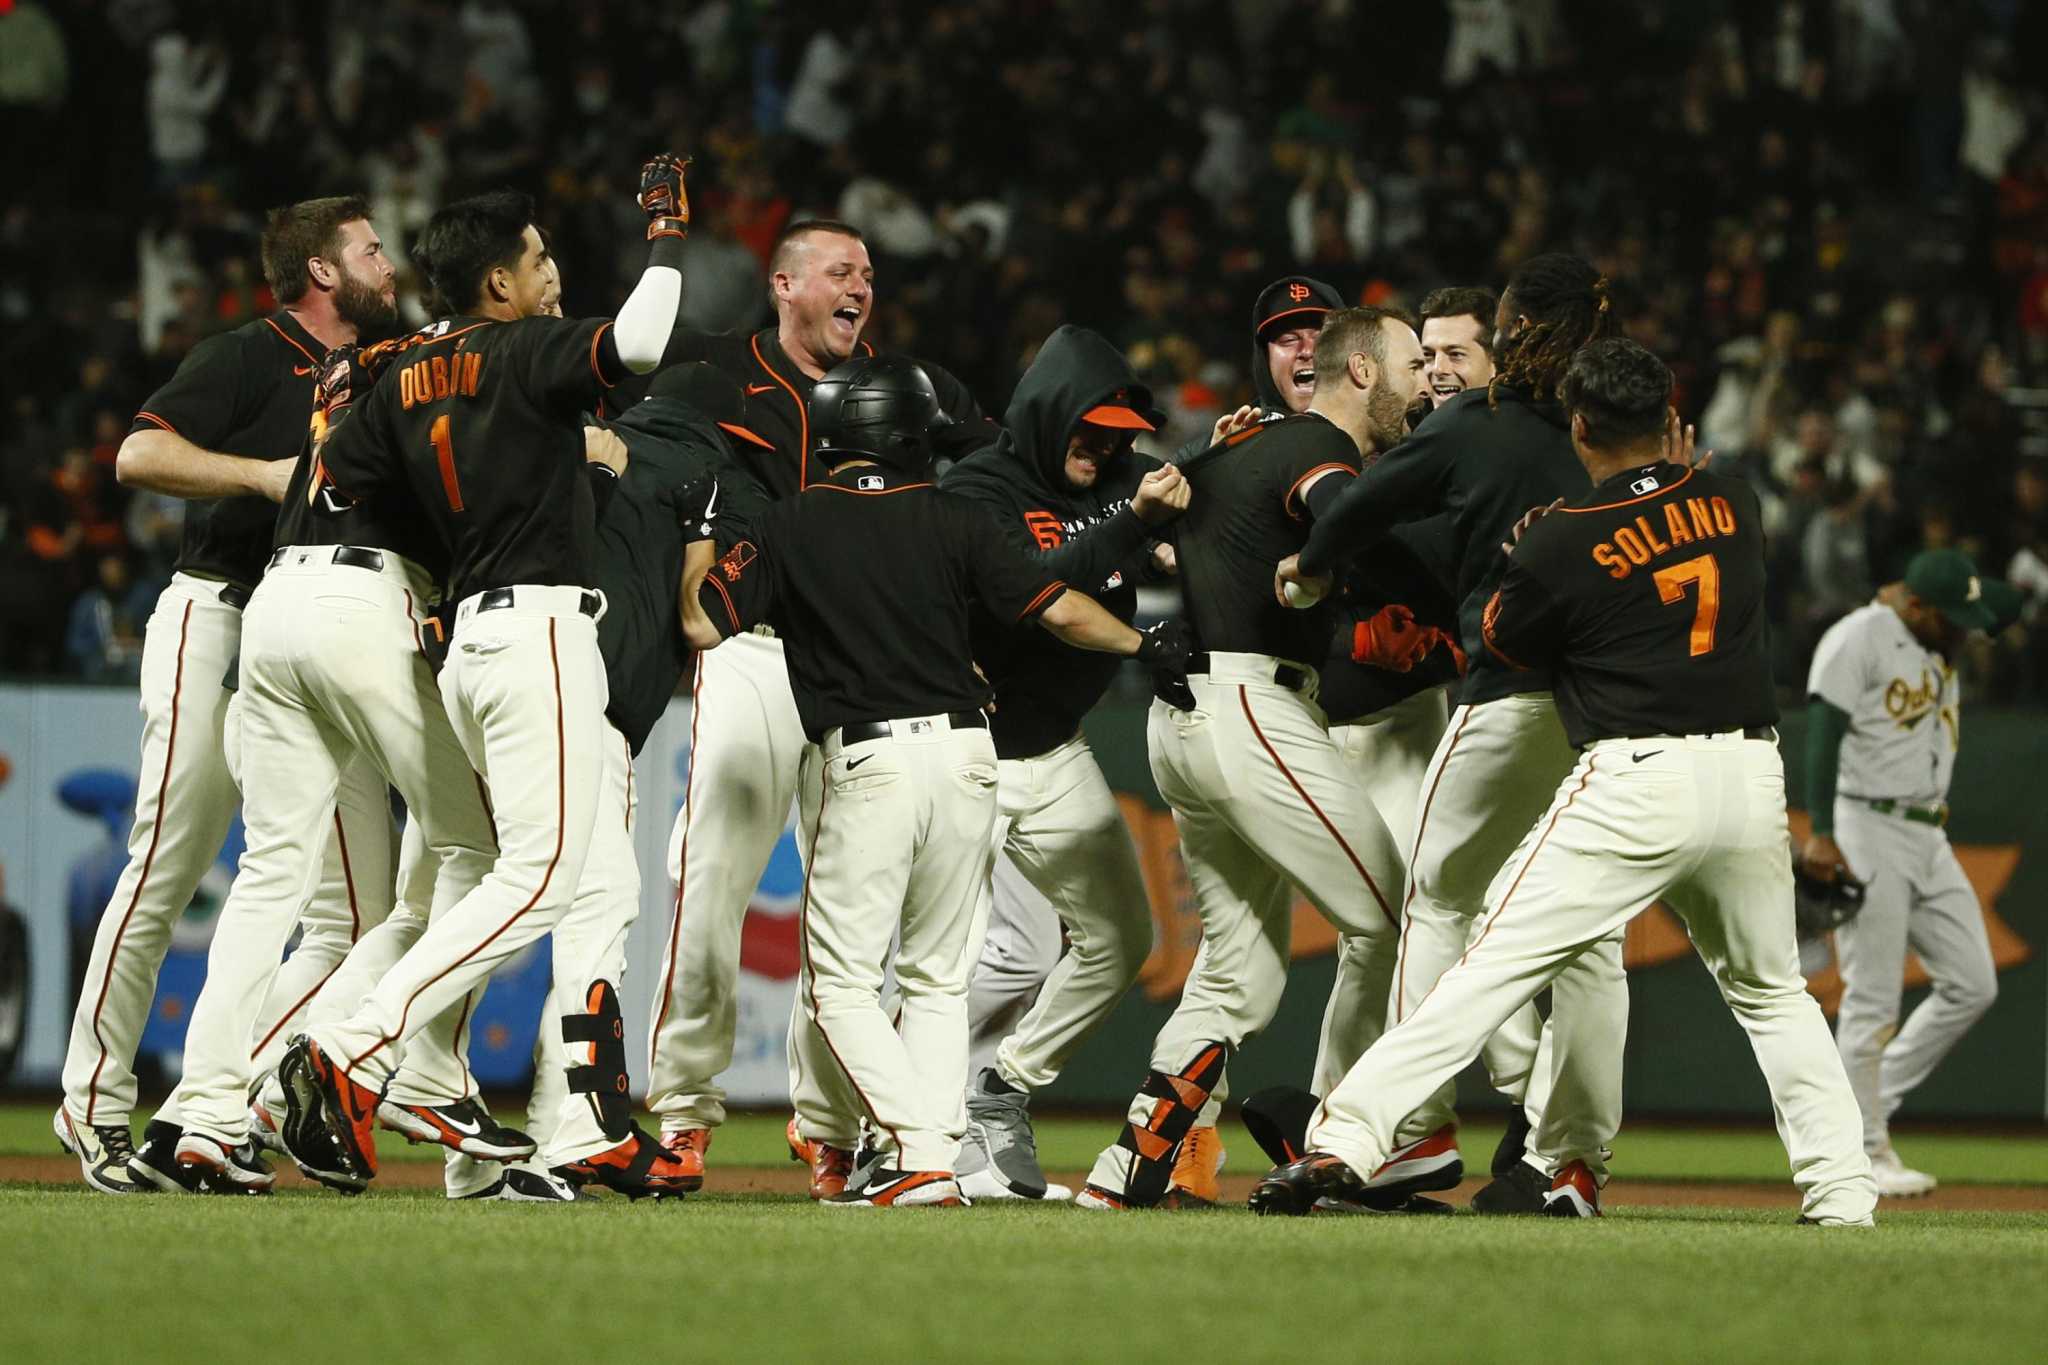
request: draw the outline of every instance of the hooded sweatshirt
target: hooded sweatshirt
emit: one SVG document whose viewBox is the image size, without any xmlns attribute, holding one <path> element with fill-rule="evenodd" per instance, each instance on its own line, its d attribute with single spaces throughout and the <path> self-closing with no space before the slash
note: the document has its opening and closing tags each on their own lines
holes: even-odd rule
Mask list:
<svg viewBox="0 0 2048 1365">
<path fill-rule="evenodd" d="M 1130 501 L 1143 477 L 1161 463 L 1132 450 L 1106 463 L 1091 488 L 1074 488 L 1063 474 L 1068 443 L 1083 414 L 1108 399 L 1131 406 L 1158 423 L 1151 395 L 1122 354 L 1098 333 L 1070 325 L 1053 332 L 1017 386 L 998 441 L 954 465 L 941 481 L 942 491 L 982 504 L 1018 545 L 1061 580 L 1093 597 L 1125 623 L 1135 616 L 1137 583 L 1151 575 L 1152 532 L 1131 509 Z M 977 612 L 972 629 L 975 658 L 994 688 L 993 738 L 1000 758 L 1023 758 L 1047 752 L 1070 738 L 1113 680 L 1120 661 L 1115 656 L 1069 647 L 1035 624 L 1014 625 Z"/>
</svg>

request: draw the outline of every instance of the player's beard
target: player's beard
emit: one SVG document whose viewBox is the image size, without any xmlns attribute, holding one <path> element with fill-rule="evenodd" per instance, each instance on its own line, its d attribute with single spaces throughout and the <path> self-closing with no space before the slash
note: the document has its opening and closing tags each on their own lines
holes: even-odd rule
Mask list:
<svg viewBox="0 0 2048 1365">
<path fill-rule="evenodd" d="M 1377 449 L 1385 451 L 1405 438 L 1408 426 L 1407 404 L 1390 389 L 1376 386 L 1368 393 L 1366 407 L 1367 432 Z"/>
<path fill-rule="evenodd" d="M 351 275 L 343 272 L 335 298 L 336 311 L 340 319 L 363 335 L 389 328 L 397 319 L 396 301 L 386 298 L 381 291 L 364 284 Z"/>
</svg>

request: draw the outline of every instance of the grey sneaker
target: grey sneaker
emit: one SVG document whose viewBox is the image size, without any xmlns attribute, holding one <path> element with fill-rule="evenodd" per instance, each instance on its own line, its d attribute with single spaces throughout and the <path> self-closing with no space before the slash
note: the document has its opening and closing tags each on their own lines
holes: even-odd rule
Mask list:
<svg viewBox="0 0 2048 1365">
<path fill-rule="evenodd" d="M 1028 1108 L 1028 1095 L 1006 1084 L 992 1068 L 984 1068 L 971 1086 L 966 1101 L 968 1124 L 955 1169 L 962 1189 L 970 1198 L 1052 1200 L 1072 1199 L 1070 1188 L 1049 1184 L 1039 1163 Z"/>
</svg>

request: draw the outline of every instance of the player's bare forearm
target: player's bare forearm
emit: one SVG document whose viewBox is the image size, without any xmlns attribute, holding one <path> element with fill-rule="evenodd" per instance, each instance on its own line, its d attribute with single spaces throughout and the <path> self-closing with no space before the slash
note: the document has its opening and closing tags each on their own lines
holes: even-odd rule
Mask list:
<svg viewBox="0 0 2048 1365">
<path fill-rule="evenodd" d="M 116 478 L 124 486 L 141 488 L 175 497 L 193 499 L 256 495 L 274 502 L 282 501 L 294 463 L 290 460 L 268 461 L 208 451 L 167 430 L 148 430 L 131 433 L 121 444 L 116 457 Z"/>
<path fill-rule="evenodd" d="M 1065 643 L 1081 648 L 1125 656 L 1137 654 L 1142 637 L 1136 629 L 1119 620 L 1092 598 L 1070 588 L 1046 608 L 1038 618 L 1042 625 Z"/>
</svg>

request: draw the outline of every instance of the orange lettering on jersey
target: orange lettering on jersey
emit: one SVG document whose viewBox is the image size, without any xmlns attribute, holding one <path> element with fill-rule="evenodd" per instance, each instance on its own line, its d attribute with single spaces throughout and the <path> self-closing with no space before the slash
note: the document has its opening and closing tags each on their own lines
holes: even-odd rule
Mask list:
<svg viewBox="0 0 2048 1365">
<path fill-rule="evenodd" d="M 473 397 L 477 394 L 483 357 L 481 353 L 470 352 L 457 357 L 456 362 L 461 372 L 459 388 L 463 396 Z"/>
<path fill-rule="evenodd" d="M 446 399 L 450 393 L 447 361 L 445 356 L 437 355 L 430 358 L 432 385 L 432 396 L 437 400 Z"/>
<path fill-rule="evenodd" d="M 1025 513 L 1024 520 L 1038 548 L 1045 550 L 1058 548 L 1064 541 L 1063 527 L 1059 518 L 1044 510 L 1035 510 Z"/>
<path fill-rule="evenodd" d="M 747 568 L 757 556 L 756 548 L 748 541 L 743 540 L 734 544 L 718 562 L 717 566 L 728 582 L 737 582 Z"/>
<path fill-rule="evenodd" d="M 1616 531 L 1614 541 L 1635 565 L 1643 565 L 1648 563 L 1651 557 L 1650 551 L 1634 530 L 1624 527 Z"/>
<path fill-rule="evenodd" d="M 1593 559 L 1607 569 L 1610 576 L 1617 580 L 1625 579 L 1632 571 L 1632 566 L 1609 544 L 1604 542 L 1595 546 L 1592 551 Z"/>
<path fill-rule="evenodd" d="M 1695 535 L 1700 538 L 1708 538 L 1717 534 L 1713 524 L 1713 520 L 1705 499 L 1696 497 L 1686 499 L 1686 507 Z"/>
<path fill-rule="evenodd" d="M 1714 522 L 1719 534 L 1732 535 L 1736 530 L 1736 524 L 1730 504 L 1722 496 L 1715 496 L 1710 500 Z"/>
<path fill-rule="evenodd" d="M 1647 517 L 1642 515 L 1637 515 L 1635 522 L 1652 553 L 1656 555 L 1662 555 L 1670 550 L 1670 545 L 1660 540 Z"/>
<path fill-rule="evenodd" d="M 1663 507 L 1667 530 L 1674 546 L 1686 544 L 1695 538 L 1678 506 L 1674 503 L 1666 503 Z"/>
</svg>

